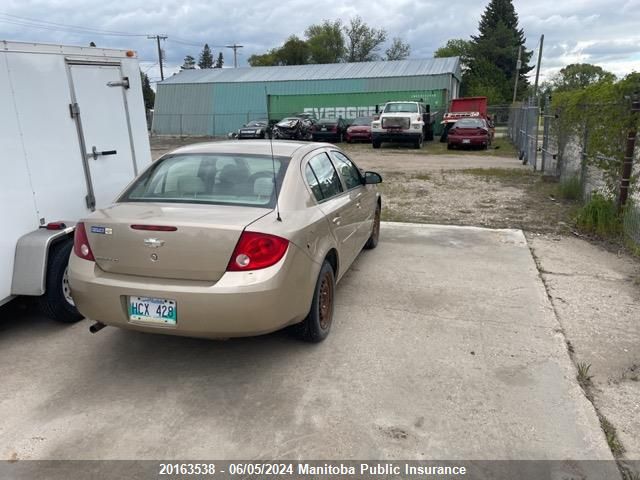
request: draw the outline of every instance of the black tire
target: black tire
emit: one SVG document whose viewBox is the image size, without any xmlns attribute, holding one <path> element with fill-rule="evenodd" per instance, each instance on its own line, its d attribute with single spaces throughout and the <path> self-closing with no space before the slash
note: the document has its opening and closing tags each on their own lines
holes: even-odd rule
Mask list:
<svg viewBox="0 0 640 480">
<path fill-rule="evenodd" d="M 364 249 L 372 249 L 376 248 L 379 238 L 380 224 L 381 208 L 378 204 L 374 217 L 374 221 L 371 234 L 364 246 Z"/>
<path fill-rule="evenodd" d="M 294 332 L 301 340 L 311 343 L 319 343 L 326 339 L 330 332 L 333 318 L 335 293 L 335 274 L 331 265 L 327 260 L 325 260 L 320 271 L 315 288 L 310 312 L 302 322 L 294 326 Z"/>
<path fill-rule="evenodd" d="M 423 144 L 423 137 L 421 134 L 420 136 L 414 143 L 414 147 L 417 149 L 421 149 Z"/>
<path fill-rule="evenodd" d="M 70 254 L 73 247 L 73 240 L 69 239 L 56 244 L 49 253 L 46 276 L 46 288 L 45 292 L 39 299 L 40 308 L 46 316 L 60 322 L 67 323 L 75 323 L 83 318 L 76 308 L 70 296 L 70 292 L 68 284 L 67 271 Z"/>
<path fill-rule="evenodd" d="M 381 146 L 381 142 L 378 140 L 373 140 L 372 143 L 372 147 L 375 149 L 379 149 Z"/>
<path fill-rule="evenodd" d="M 341 133 L 340 132 L 337 139 L 337 143 L 342 143 L 344 141 L 343 138 L 343 134 Z"/>
<path fill-rule="evenodd" d="M 454 149 L 453 148 L 453 145 L 448 143 L 447 145 L 447 149 L 450 150 Z"/>
</svg>

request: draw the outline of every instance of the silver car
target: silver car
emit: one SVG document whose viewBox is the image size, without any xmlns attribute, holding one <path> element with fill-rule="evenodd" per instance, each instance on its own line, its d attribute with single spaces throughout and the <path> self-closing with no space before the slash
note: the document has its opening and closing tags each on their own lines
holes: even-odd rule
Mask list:
<svg viewBox="0 0 640 480">
<path fill-rule="evenodd" d="M 379 234 L 381 198 L 375 184 L 383 181 L 376 172 L 362 173 L 343 151 L 331 144 L 259 140 L 254 142 L 216 142 L 183 147 L 163 156 L 139 176 L 110 207 L 96 211 L 78 224 L 68 272 L 73 298 L 81 314 L 97 322 L 93 330 L 109 325 L 148 332 L 212 338 L 257 335 L 292 326 L 302 339 L 315 343 L 324 340 L 331 329 L 336 285 L 363 248 L 375 248 Z"/>
</svg>

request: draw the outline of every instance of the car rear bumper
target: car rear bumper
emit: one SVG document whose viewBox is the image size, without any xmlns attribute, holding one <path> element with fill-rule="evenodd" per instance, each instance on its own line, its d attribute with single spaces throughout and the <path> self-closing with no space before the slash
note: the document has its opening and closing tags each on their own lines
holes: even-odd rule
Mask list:
<svg viewBox="0 0 640 480">
<path fill-rule="evenodd" d="M 214 285 L 209 282 L 152 278 L 108 273 L 101 270 L 96 264 L 71 255 L 69 273 L 74 301 L 79 311 L 89 319 L 113 326 L 146 332 L 195 337 L 220 338 L 258 335 L 271 332 L 303 320 L 309 311 L 319 267 L 302 251 L 290 243 L 287 253 L 279 263 L 271 267 L 251 272 L 226 272 Z M 158 325 L 145 322 L 130 321 L 128 311 L 129 296 L 151 297 L 176 300 L 177 321 L 175 326 Z"/>
<path fill-rule="evenodd" d="M 393 131 L 377 132 L 372 132 L 371 135 L 372 141 L 389 142 L 415 142 L 419 139 L 422 132 L 421 130 L 410 131 L 406 130 L 397 132 Z"/>
<path fill-rule="evenodd" d="M 366 141 L 370 141 L 371 139 L 371 133 L 367 132 L 347 132 L 345 138 L 349 141 L 359 140 Z"/>
<path fill-rule="evenodd" d="M 488 144 L 488 136 L 456 136 L 448 135 L 447 140 L 450 145 L 454 145 L 467 146 L 465 145 L 474 146 L 484 146 Z"/>
</svg>

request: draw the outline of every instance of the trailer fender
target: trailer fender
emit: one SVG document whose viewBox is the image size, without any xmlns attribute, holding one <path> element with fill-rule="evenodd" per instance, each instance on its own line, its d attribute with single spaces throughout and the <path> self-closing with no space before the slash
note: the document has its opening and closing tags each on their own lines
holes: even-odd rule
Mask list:
<svg viewBox="0 0 640 480">
<path fill-rule="evenodd" d="M 40 296 L 45 293 L 48 258 L 52 245 L 67 238 L 71 238 L 75 229 L 75 222 L 64 222 L 65 228 L 51 230 L 44 227 L 26 234 L 19 238 L 16 245 L 11 294 L 18 295 Z"/>
</svg>

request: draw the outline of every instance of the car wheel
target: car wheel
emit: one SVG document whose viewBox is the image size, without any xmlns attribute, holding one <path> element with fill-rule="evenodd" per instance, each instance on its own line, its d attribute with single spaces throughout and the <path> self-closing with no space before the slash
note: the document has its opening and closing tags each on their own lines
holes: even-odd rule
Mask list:
<svg viewBox="0 0 640 480">
<path fill-rule="evenodd" d="M 381 145 L 381 142 L 376 140 L 373 140 L 372 143 L 372 147 L 375 149 L 379 149 Z"/>
<path fill-rule="evenodd" d="M 452 150 L 453 149 L 453 145 L 449 143 L 447 145 L 447 149 L 450 150 Z"/>
<path fill-rule="evenodd" d="M 341 133 L 339 133 L 337 141 L 337 143 L 342 143 L 344 141 L 343 134 Z"/>
<path fill-rule="evenodd" d="M 373 249 L 377 247 L 379 237 L 380 227 L 380 223 L 381 209 L 380 205 L 378 205 L 375 212 L 373 225 L 371 234 L 364 246 L 365 249 Z"/>
<path fill-rule="evenodd" d="M 297 335 L 301 340 L 312 343 L 318 343 L 326 339 L 329 334 L 332 324 L 334 309 L 335 285 L 335 275 L 331 264 L 325 260 L 320 271 L 317 282 L 315 287 L 311 309 L 304 321 L 294 327 Z"/>
<path fill-rule="evenodd" d="M 414 146 L 417 149 L 421 149 L 423 144 L 423 137 L 421 134 L 418 139 L 415 141 Z"/>
<path fill-rule="evenodd" d="M 66 323 L 75 323 L 83 318 L 76 308 L 70 293 L 70 288 L 68 278 L 68 265 L 69 259 L 73 245 L 73 239 L 68 239 L 54 246 L 49 254 L 46 276 L 46 289 L 44 294 L 39 298 L 39 302 L 41 309 L 46 316 L 55 320 Z"/>
</svg>

